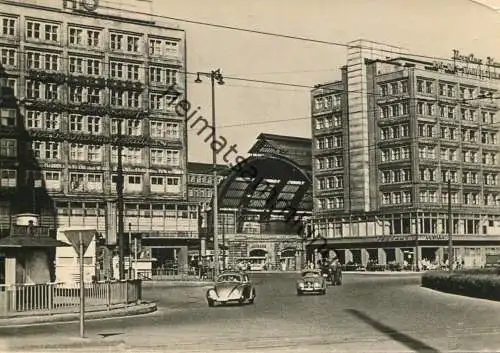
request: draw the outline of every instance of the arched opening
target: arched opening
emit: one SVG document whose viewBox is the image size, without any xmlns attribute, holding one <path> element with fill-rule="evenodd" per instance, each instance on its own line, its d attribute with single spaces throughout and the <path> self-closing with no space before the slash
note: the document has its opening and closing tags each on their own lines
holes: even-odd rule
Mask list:
<svg viewBox="0 0 500 353">
<path fill-rule="evenodd" d="M 263 249 L 254 249 L 250 251 L 249 254 L 250 257 L 266 257 L 267 253 L 267 251 Z"/>
</svg>

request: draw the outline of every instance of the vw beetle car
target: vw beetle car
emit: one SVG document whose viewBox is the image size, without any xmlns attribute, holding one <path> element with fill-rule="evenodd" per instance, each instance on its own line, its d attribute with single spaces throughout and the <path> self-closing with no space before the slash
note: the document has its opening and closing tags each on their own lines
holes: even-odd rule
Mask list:
<svg viewBox="0 0 500 353">
<path fill-rule="evenodd" d="M 249 278 L 248 274 L 241 272 L 225 272 L 217 278 L 214 286 L 207 291 L 206 296 L 209 307 L 213 307 L 218 303 L 222 304 L 233 303 L 242 304 L 246 303 L 253 304 L 256 296 L 256 291 Z"/>
<path fill-rule="evenodd" d="M 310 269 L 302 271 L 302 278 L 297 281 L 297 285 L 296 289 L 297 291 L 297 295 L 302 295 L 306 293 L 316 294 L 320 294 L 322 295 L 326 294 L 327 284 L 326 279 L 322 275 L 322 271 L 314 269 Z"/>
</svg>

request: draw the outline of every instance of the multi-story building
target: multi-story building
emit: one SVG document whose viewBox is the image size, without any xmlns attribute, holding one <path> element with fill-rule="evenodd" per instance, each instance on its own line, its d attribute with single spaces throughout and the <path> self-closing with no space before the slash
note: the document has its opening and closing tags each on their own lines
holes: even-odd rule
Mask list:
<svg viewBox="0 0 500 353">
<path fill-rule="evenodd" d="M 142 247 L 160 263 L 167 258 L 186 258 L 189 241 L 198 242 L 198 207 L 187 202 L 187 164 L 186 155 L 187 135 L 184 119 L 175 112 L 171 94 L 185 97 L 185 31 L 157 23 L 149 16 L 136 14 L 133 10 L 126 10 L 125 1 L 116 6 L 83 6 L 81 1 L 26 1 L 3 1 L 0 16 L 0 51 L 2 92 L 12 92 L 13 99 L 3 96 L 1 108 L 1 182 L 0 223 L 2 229 L 9 229 L 12 214 L 26 211 L 41 214 L 40 225 L 59 226 L 93 226 L 105 236 L 109 245 L 116 244 L 117 236 L 116 188 L 118 145 L 122 146 L 124 182 L 124 231 L 142 235 Z M 21 201 L 15 195 L 20 190 L 29 190 Z M 50 209 L 57 213 L 55 219 L 47 216 Z M 141 2 L 142 13 L 147 2 Z"/>
<path fill-rule="evenodd" d="M 213 164 L 209 163 L 192 162 L 188 162 L 187 172 L 188 174 L 187 182 L 188 200 L 195 202 L 205 207 L 211 204 L 213 192 Z M 229 167 L 225 165 L 218 165 L 217 168 L 218 182 L 220 183 L 227 172 Z"/>
<path fill-rule="evenodd" d="M 478 60 L 473 55 L 463 56 L 455 50 L 451 60 L 444 62 L 414 58 L 398 48 L 357 40 L 348 50 L 347 66 L 342 67 L 342 80 L 316 86 L 312 93 L 312 107 L 314 195 L 315 200 L 313 221 L 316 234 L 327 238 L 329 248 L 335 250 L 341 261 L 367 264 L 369 260 L 380 263 L 397 262 L 418 265 L 421 260 L 442 263 L 448 259 L 448 196 L 452 204 L 452 229 L 454 241 L 454 258 L 468 266 L 484 265 L 486 254 L 500 252 L 500 185 L 498 91 L 500 87 L 500 64 Z M 451 184 L 451 195 L 448 194 L 448 180 Z"/>
</svg>

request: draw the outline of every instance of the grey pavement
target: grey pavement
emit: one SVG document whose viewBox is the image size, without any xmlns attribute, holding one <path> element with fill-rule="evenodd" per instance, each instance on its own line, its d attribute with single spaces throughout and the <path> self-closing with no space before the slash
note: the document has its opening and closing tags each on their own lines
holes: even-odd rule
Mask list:
<svg viewBox="0 0 500 353">
<path fill-rule="evenodd" d="M 295 289 L 296 274 L 252 274 L 257 290 L 257 299 L 254 305 L 208 308 L 204 298 L 207 287 L 148 287 L 144 289 L 144 299 L 157 301 L 159 309 L 156 313 L 128 318 L 90 321 L 87 325 L 88 339 L 78 339 L 78 323 L 30 326 L 23 328 L 0 329 L 0 351 L 53 351 L 57 349 L 78 352 L 146 352 L 151 351 L 174 352 L 211 352 L 228 350 L 236 352 L 445 352 L 500 351 L 500 303 L 441 293 L 420 287 L 420 273 L 391 276 L 345 274 L 343 287 L 329 287 L 326 296 L 296 296 Z"/>
</svg>

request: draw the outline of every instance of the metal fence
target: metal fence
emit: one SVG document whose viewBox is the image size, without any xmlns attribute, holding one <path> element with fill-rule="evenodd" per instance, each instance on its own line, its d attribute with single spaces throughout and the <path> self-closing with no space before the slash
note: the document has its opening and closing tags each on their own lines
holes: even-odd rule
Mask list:
<svg viewBox="0 0 500 353">
<path fill-rule="evenodd" d="M 0 317 L 9 317 L 27 314 L 36 315 L 78 312 L 80 303 L 80 283 L 48 283 L 46 284 L 24 284 L 0 285 Z M 109 310 L 113 308 L 126 306 L 130 304 L 140 302 L 142 295 L 142 284 L 141 280 L 124 280 L 122 281 L 106 281 L 84 284 L 85 302 L 85 307 L 86 311 L 98 310 Z"/>
</svg>

